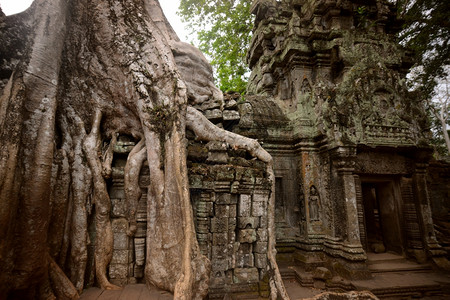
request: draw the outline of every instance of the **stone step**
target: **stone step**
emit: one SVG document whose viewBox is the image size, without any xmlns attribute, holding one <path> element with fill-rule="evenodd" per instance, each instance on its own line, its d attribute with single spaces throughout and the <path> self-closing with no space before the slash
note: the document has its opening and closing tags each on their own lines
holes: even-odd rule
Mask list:
<svg viewBox="0 0 450 300">
<path fill-rule="evenodd" d="M 390 263 L 388 262 L 396 263 L 407 262 L 406 258 L 403 256 L 391 253 L 385 252 L 387 253 L 376 253 L 378 254 L 372 253 L 367 253 L 367 264 L 370 265 L 377 264 L 385 262 Z"/>
<path fill-rule="evenodd" d="M 419 272 L 428 271 L 432 269 L 430 265 L 428 264 L 419 264 L 412 262 L 385 262 L 381 263 L 368 265 L 369 269 L 372 273 L 400 272 Z"/>
<path fill-rule="evenodd" d="M 446 287 L 450 285 L 450 277 L 431 272 L 412 272 L 397 273 L 376 273 L 371 280 L 352 281 L 352 283 L 357 290 L 368 290 L 375 294 L 378 298 L 393 298 L 400 299 L 412 297 L 414 298 L 427 297 L 445 294 Z"/>
<path fill-rule="evenodd" d="M 279 268 L 280 272 L 280 274 L 283 280 L 291 280 L 296 278 L 296 274 L 294 270 L 292 268 L 283 266 Z"/>
</svg>

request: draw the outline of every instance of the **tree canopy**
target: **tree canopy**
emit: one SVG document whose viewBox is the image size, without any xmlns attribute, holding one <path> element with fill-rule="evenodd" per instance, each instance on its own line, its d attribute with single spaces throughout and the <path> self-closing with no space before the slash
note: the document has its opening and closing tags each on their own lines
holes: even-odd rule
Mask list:
<svg viewBox="0 0 450 300">
<path fill-rule="evenodd" d="M 222 91 L 236 91 L 242 93 L 245 91 L 247 83 L 249 70 L 245 60 L 251 37 L 251 31 L 253 24 L 253 20 L 250 10 L 251 0 L 237 0 L 227 1 L 205 0 L 181 0 L 178 13 L 184 22 L 188 23 L 189 28 L 197 33 L 197 38 L 199 42 L 199 49 L 211 59 L 211 63 L 216 74 L 216 79 L 219 86 Z"/>
<path fill-rule="evenodd" d="M 449 102 L 448 85 L 450 58 L 450 49 L 449 45 L 450 33 L 450 2 L 445 0 L 397 0 L 397 6 L 400 18 L 404 20 L 403 30 L 400 32 L 399 37 L 400 42 L 413 51 L 415 56 L 415 64 L 410 75 L 410 82 L 413 87 L 420 90 L 424 98 L 428 103 L 428 107 L 432 121 L 434 137 L 431 143 L 435 144 L 437 150 L 442 154 L 450 151 L 450 144 L 446 127 L 449 123 L 448 115 L 450 109 Z M 446 143 L 446 147 L 442 146 Z M 447 148 L 448 151 L 443 150 Z"/>
<path fill-rule="evenodd" d="M 433 96 L 435 92 L 435 88 L 439 80 L 446 78 L 449 69 L 445 67 L 450 64 L 450 49 L 449 45 L 450 35 L 450 2 L 445 0 L 398 0 L 397 4 L 400 17 L 404 20 L 403 30 L 399 36 L 401 42 L 414 51 L 416 62 L 415 67 L 417 68 L 412 77 L 416 84 L 419 84 L 426 96 Z"/>
</svg>

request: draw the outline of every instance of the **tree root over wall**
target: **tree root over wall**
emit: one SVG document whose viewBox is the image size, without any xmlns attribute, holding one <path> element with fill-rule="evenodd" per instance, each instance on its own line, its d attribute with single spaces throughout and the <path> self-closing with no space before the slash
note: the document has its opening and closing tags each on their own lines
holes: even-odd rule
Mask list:
<svg viewBox="0 0 450 300">
<path fill-rule="evenodd" d="M 196 237 L 187 176 L 185 128 L 190 128 L 200 139 L 222 141 L 246 150 L 267 164 L 267 173 L 275 185 L 271 156 L 255 141 L 229 132 L 215 126 L 192 106 L 208 99 L 222 100 L 220 91 L 213 84 L 211 68 L 198 50 L 180 41 L 167 22 L 157 0 L 36 0 L 30 9 L 18 18 L 35 32 L 21 38 L 27 46 L 22 58 L 1 96 L 0 109 L 0 205 L 0 299 L 25 298 L 76 299 L 95 274 L 96 283 L 103 289 L 119 289 L 109 282 L 106 271 L 112 256 L 113 237 L 110 219 L 111 202 L 107 190 L 107 180 L 111 176 L 113 151 L 118 135 L 129 135 L 139 141 L 130 154 L 126 163 L 124 180 L 129 222 L 128 235 L 136 233 L 136 211 L 141 192 L 138 183 L 140 171 L 146 159 L 151 175 L 148 189 L 147 224 L 147 247 L 145 273 L 146 282 L 172 292 L 175 299 L 203 299 L 208 293 L 210 261 L 200 253 Z M 274 196 L 272 191 L 269 206 L 269 245 L 267 254 L 272 299 L 288 299 L 275 259 Z M 91 241 L 88 232 L 90 215 L 95 217 L 96 238 Z M 94 244 L 94 262 L 89 261 L 88 248 Z"/>
</svg>

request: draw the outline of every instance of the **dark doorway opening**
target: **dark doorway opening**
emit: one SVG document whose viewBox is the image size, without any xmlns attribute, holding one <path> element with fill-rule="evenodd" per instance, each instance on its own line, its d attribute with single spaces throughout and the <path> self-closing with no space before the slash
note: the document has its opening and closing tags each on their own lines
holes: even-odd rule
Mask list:
<svg viewBox="0 0 450 300">
<path fill-rule="evenodd" d="M 364 208 L 365 227 L 367 235 L 367 252 L 381 253 L 389 251 L 394 252 L 401 255 L 403 251 L 400 224 L 399 225 L 398 195 L 394 181 L 363 181 L 361 185 Z"/>
</svg>

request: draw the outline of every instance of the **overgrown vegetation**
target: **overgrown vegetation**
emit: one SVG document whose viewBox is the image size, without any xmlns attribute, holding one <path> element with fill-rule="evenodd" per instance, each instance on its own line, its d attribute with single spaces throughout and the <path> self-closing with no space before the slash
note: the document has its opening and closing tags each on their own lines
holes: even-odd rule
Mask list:
<svg viewBox="0 0 450 300">
<path fill-rule="evenodd" d="M 434 137 L 431 143 L 435 145 L 436 149 L 439 153 L 448 155 L 450 152 L 450 144 L 446 127 L 450 124 L 448 116 L 450 108 L 449 101 L 448 84 L 450 60 L 450 49 L 449 45 L 450 35 L 450 2 L 447 0 L 397 0 L 396 3 L 399 17 L 404 20 L 403 30 L 399 33 L 399 39 L 402 44 L 414 51 L 415 59 L 415 64 L 409 80 L 412 87 L 419 90 L 427 101 L 429 111 L 434 132 Z"/>
<path fill-rule="evenodd" d="M 241 93 L 245 92 L 247 84 L 249 71 L 248 67 L 245 61 L 246 54 L 251 40 L 251 31 L 253 24 L 253 18 L 250 11 L 251 0 L 234 0 L 228 1 L 206 0 L 181 0 L 178 13 L 191 30 L 196 33 L 200 50 L 208 56 L 215 71 L 217 84 L 223 92 L 234 91 Z"/>
</svg>

